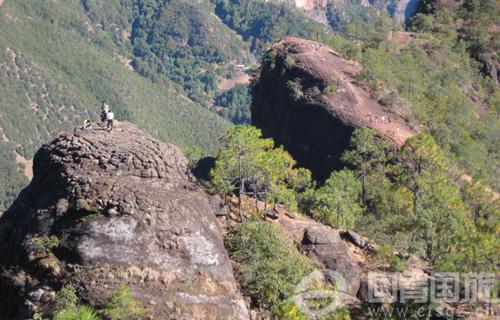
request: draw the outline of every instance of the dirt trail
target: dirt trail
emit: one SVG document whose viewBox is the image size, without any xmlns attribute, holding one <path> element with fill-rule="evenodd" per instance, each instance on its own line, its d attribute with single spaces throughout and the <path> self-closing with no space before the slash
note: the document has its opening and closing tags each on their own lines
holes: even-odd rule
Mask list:
<svg viewBox="0 0 500 320">
<path fill-rule="evenodd" d="M 292 37 L 287 37 L 272 47 L 280 53 L 293 58 L 296 67 L 301 69 L 315 78 L 324 81 L 335 88 L 334 92 L 328 93 L 323 92 L 322 96 L 314 98 L 320 103 L 326 105 L 341 118 L 358 127 L 369 127 L 374 129 L 382 136 L 390 140 L 398 146 L 402 146 L 407 138 L 419 133 L 399 116 L 391 113 L 379 103 L 363 88 L 356 83 L 355 75 L 363 69 L 357 62 L 344 59 L 335 51 L 320 43 Z"/>
</svg>

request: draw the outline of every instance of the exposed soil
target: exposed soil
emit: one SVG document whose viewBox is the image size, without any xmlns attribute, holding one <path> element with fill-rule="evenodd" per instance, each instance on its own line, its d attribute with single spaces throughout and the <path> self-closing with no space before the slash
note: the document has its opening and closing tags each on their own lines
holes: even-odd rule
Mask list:
<svg viewBox="0 0 500 320">
<path fill-rule="evenodd" d="M 33 177 L 33 160 L 28 160 L 23 157 L 16 152 L 15 155 L 16 159 L 16 163 L 23 164 L 24 166 L 24 173 L 30 182 Z"/>
<path fill-rule="evenodd" d="M 133 71 L 134 69 L 132 65 L 132 62 L 133 60 L 129 58 L 115 53 L 115 55 L 114 59 L 118 61 L 125 66 L 128 70 Z"/>
<path fill-rule="evenodd" d="M 222 92 L 228 91 L 238 84 L 246 84 L 250 82 L 251 78 L 247 73 L 243 72 L 239 72 L 231 79 L 222 79 L 219 85 L 219 91 Z"/>
<path fill-rule="evenodd" d="M 294 0 L 296 7 L 300 8 L 307 11 L 307 10 L 311 10 L 317 8 L 324 8 L 327 6 L 328 2 L 327 0 Z"/>
<path fill-rule="evenodd" d="M 391 31 L 388 36 L 388 40 L 396 44 L 401 48 L 405 48 L 409 46 L 411 42 L 416 36 L 416 34 L 412 32 L 402 31 Z"/>
</svg>

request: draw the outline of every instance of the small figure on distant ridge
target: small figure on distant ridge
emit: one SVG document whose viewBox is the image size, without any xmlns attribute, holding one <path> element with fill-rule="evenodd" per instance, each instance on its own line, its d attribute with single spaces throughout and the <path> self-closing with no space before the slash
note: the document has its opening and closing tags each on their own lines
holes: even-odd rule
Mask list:
<svg viewBox="0 0 500 320">
<path fill-rule="evenodd" d="M 109 105 L 105 102 L 107 101 L 102 101 L 101 111 L 100 116 L 101 123 L 104 124 L 107 120 L 107 114 L 109 111 Z"/>
</svg>

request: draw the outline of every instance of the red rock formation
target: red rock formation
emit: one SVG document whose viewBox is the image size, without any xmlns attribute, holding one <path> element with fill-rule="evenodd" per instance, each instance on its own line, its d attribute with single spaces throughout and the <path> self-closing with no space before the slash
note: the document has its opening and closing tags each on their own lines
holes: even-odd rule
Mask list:
<svg viewBox="0 0 500 320">
<path fill-rule="evenodd" d="M 263 63 L 261 73 L 254 90 L 254 97 L 252 107 L 252 123 L 262 129 L 264 135 L 275 139 L 278 144 L 283 144 L 300 164 L 311 169 L 318 179 L 327 178 L 332 170 L 340 167 L 339 157 L 348 144 L 352 132 L 358 127 L 369 127 L 398 147 L 402 146 L 405 140 L 418 132 L 399 116 L 392 114 L 357 83 L 355 76 L 362 69 L 359 63 L 342 58 L 338 53 L 320 43 L 292 37 L 287 37 L 274 45 Z"/>
</svg>

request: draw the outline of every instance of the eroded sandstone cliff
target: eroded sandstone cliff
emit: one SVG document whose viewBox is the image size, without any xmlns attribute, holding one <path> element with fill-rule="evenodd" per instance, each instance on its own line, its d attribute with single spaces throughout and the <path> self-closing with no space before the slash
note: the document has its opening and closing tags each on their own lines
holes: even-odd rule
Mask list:
<svg viewBox="0 0 500 320">
<path fill-rule="evenodd" d="M 248 319 L 248 311 L 238 290 L 215 216 L 220 207 L 219 202 L 211 197 L 197 185 L 188 170 L 188 161 L 175 146 L 161 143 L 131 124 L 123 122 L 112 132 L 96 129 L 63 134 L 39 150 L 34 159 L 34 178 L 15 203 L 1 218 L 2 234 L 0 253 L 1 276 L 0 281 L 0 319 L 30 318 L 34 313 L 49 313 L 55 292 L 65 284 L 73 285 L 84 302 L 99 307 L 104 305 L 112 292 L 122 283 L 130 287 L 134 296 L 146 306 L 146 318 L 157 319 Z"/>
<path fill-rule="evenodd" d="M 261 73 L 253 90 L 252 115 L 252 124 L 260 128 L 265 136 L 274 138 L 277 144 L 282 144 L 292 154 L 299 164 L 311 169 L 316 178 L 321 180 L 327 178 L 331 171 L 341 167 L 340 156 L 347 146 L 352 133 L 357 127 L 372 127 L 379 135 L 391 141 L 395 147 L 401 146 L 407 138 L 415 134 L 416 130 L 410 126 L 400 117 L 389 112 L 356 82 L 355 75 L 361 71 L 361 67 L 358 63 L 344 59 L 336 52 L 320 43 L 292 37 L 286 37 L 271 48 L 263 62 Z"/>
</svg>

